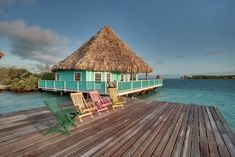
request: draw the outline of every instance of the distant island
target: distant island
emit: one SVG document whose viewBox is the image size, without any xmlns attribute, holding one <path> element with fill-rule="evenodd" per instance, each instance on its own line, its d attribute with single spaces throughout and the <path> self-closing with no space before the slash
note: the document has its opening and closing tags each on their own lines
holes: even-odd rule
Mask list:
<svg viewBox="0 0 235 157">
<path fill-rule="evenodd" d="M 231 80 L 229 79 L 235 79 L 235 75 L 219 75 L 221 76 L 215 75 L 195 75 L 189 76 L 185 75 L 179 78 L 184 79 L 224 79 L 229 80 L 227 79 Z"/>
</svg>

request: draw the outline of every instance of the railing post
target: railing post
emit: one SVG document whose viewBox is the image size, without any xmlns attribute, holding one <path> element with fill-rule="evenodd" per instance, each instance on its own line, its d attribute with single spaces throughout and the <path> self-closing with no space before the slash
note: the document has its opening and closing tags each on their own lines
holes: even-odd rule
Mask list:
<svg viewBox="0 0 235 157">
<path fill-rule="evenodd" d="M 45 89 L 47 89 L 47 81 L 45 81 Z"/>
<path fill-rule="evenodd" d="M 116 87 L 119 92 L 118 85 L 118 80 L 117 83 Z"/>
<path fill-rule="evenodd" d="M 76 83 L 76 90 L 79 91 L 79 84 L 77 80 Z"/>
<path fill-rule="evenodd" d="M 66 92 L 66 81 L 64 81 L 64 89 Z"/>
<path fill-rule="evenodd" d="M 105 87 L 105 94 L 107 94 L 107 86 L 106 82 L 107 84 L 106 80 L 104 83 Z"/>
<path fill-rule="evenodd" d="M 55 81 L 53 81 L 53 87 L 55 91 Z"/>
<path fill-rule="evenodd" d="M 40 86 L 40 79 L 38 82 L 38 88 L 42 88 Z"/>
<path fill-rule="evenodd" d="M 142 87 L 142 81 L 144 80 L 141 80 L 141 89 Z"/>
<path fill-rule="evenodd" d="M 131 92 L 133 89 L 133 81 L 131 81 Z"/>
</svg>

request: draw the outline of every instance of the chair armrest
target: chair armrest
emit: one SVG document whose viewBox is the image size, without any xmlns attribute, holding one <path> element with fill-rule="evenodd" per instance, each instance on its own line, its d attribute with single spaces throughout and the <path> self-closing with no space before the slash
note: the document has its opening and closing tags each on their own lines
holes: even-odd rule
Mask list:
<svg viewBox="0 0 235 157">
<path fill-rule="evenodd" d="M 73 107 L 69 107 L 69 108 L 64 109 L 64 111 L 67 115 L 68 114 L 69 117 L 73 119 L 78 115 L 81 113 L 79 112 Z"/>
<path fill-rule="evenodd" d="M 120 96 L 118 97 L 119 101 L 122 101 L 126 103 L 126 101 L 125 97 L 122 97 Z"/>
</svg>

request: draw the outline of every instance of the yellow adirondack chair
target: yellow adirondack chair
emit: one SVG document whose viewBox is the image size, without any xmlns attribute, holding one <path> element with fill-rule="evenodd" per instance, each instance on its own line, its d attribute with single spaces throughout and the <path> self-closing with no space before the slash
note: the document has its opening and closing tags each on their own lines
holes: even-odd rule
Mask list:
<svg viewBox="0 0 235 157">
<path fill-rule="evenodd" d="M 120 97 L 118 94 L 118 92 L 116 88 L 110 88 L 108 89 L 109 93 L 112 103 L 112 107 L 114 111 L 116 109 L 114 108 L 121 107 L 123 110 L 124 106 L 124 103 L 125 105 L 126 101 L 124 97 Z"/>
<path fill-rule="evenodd" d="M 81 114 L 78 116 L 81 122 L 83 122 L 82 118 L 87 116 L 91 116 L 92 120 L 93 118 L 93 114 L 92 116 L 94 109 L 95 111 L 95 108 L 93 104 L 90 104 L 86 103 L 86 99 L 85 101 L 84 97 L 82 93 L 71 93 L 70 95 L 73 102 L 75 109 Z"/>
</svg>

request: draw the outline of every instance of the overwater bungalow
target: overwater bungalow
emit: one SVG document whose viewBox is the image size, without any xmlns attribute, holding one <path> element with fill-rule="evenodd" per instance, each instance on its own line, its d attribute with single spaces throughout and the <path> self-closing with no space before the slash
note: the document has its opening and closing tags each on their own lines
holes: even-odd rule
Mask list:
<svg viewBox="0 0 235 157">
<path fill-rule="evenodd" d="M 102 94 L 107 94 L 107 90 L 108 82 L 115 82 L 117 88 L 120 95 L 124 95 L 132 93 L 139 93 L 152 90 L 158 87 L 162 86 L 162 79 L 147 79 L 148 73 L 152 72 L 152 68 L 147 64 L 123 41 L 121 39 L 109 26 L 105 26 L 73 53 L 65 59 L 53 66 L 52 71 L 55 72 L 55 80 L 39 80 L 39 88 L 43 90 L 56 91 L 80 91 L 86 93 L 92 90 L 98 90 Z M 146 75 L 145 80 L 140 80 L 138 74 L 143 73 Z"/>
</svg>

